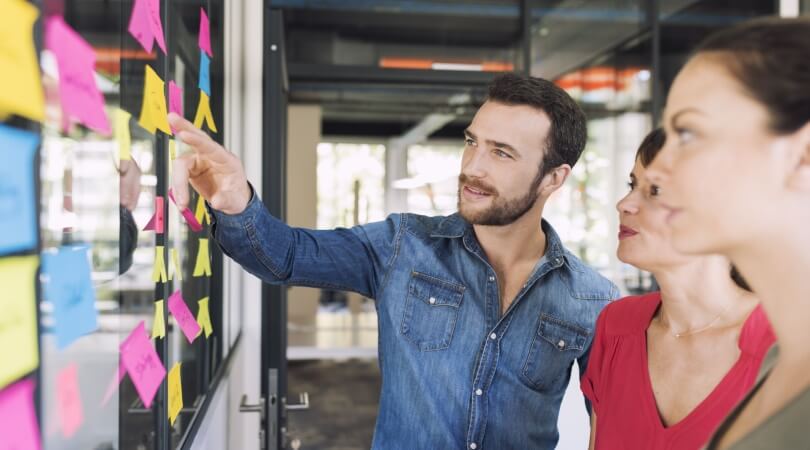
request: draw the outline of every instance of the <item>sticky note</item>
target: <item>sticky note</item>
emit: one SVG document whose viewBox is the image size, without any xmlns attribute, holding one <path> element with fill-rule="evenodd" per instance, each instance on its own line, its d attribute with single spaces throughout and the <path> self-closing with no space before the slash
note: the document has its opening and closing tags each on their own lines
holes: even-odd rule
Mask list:
<svg viewBox="0 0 810 450">
<path fill-rule="evenodd" d="M 126 374 L 126 370 L 123 365 L 123 363 L 119 358 L 119 363 L 116 372 L 108 384 L 108 386 L 104 396 L 102 400 L 101 406 L 105 406 L 109 401 L 113 394 L 117 389 Z"/>
<path fill-rule="evenodd" d="M 144 231 L 154 231 L 158 234 L 163 234 L 164 230 L 165 221 L 164 210 L 164 200 L 162 196 L 155 196 L 155 213 L 147 224 L 144 228 Z"/>
<path fill-rule="evenodd" d="M 167 280 L 167 275 L 165 263 L 164 250 L 164 246 L 156 246 L 155 253 L 155 258 L 153 270 L 152 279 L 154 283 L 160 282 L 165 283 Z"/>
<path fill-rule="evenodd" d="M 183 332 L 189 343 L 194 343 L 193 342 L 200 332 L 200 328 L 185 302 L 180 291 L 178 290 L 171 295 L 168 301 L 168 308 Z"/>
<path fill-rule="evenodd" d="M 142 320 L 120 346 L 122 361 L 142 401 L 147 408 L 151 407 L 154 396 L 166 375 L 166 371 L 155 349 L 146 332 L 144 323 Z"/>
<path fill-rule="evenodd" d="M 119 108 L 115 109 L 114 134 L 119 156 L 119 160 L 131 160 L 131 137 L 129 123 L 131 117 L 130 113 Z"/>
<path fill-rule="evenodd" d="M 154 316 L 151 337 L 152 339 L 165 337 L 165 329 L 164 306 L 164 300 L 157 300 L 154 305 Z"/>
<path fill-rule="evenodd" d="M 37 306 L 35 294 L 36 274 L 39 261 L 37 256 L 25 256 L 21 257 L 9 257 L 0 259 L 0 282 L 3 292 L 0 296 L 0 342 L 0 389 L 36 368 L 39 362 L 37 326 Z"/>
<path fill-rule="evenodd" d="M 35 388 L 33 380 L 25 379 L 14 384 L 0 391 L 0 437 L 0 448 L 7 450 L 21 449 L 28 450 L 41 450 L 40 432 L 35 410 L 33 396 Z"/>
<path fill-rule="evenodd" d="M 197 201 L 195 212 L 195 217 L 198 223 L 203 224 L 207 223 L 210 225 L 211 221 L 210 216 L 206 207 L 205 206 L 205 200 L 202 195 L 199 195 Z"/>
<path fill-rule="evenodd" d="M 196 320 L 205 333 L 206 339 L 212 334 L 213 330 L 210 317 L 209 305 L 209 297 L 205 297 L 198 301 L 199 308 Z"/>
<path fill-rule="evenodd" d="M 199 239 L 198 253 L 193 274 L 194 277 L 207 276 L 211 276 L 208 239 L 204 238 Z"/>
<path fill-rule="evenodd" d="M 135 0 L 132 11 L 128 28 L 130 33 L 141 45 L 147 52 L 152 53 L 155 40 L 157 40 L 159 47 L 163 50 L 164 54 L 167 53 L 160 12 L 160 0 Z"/>
<path fill-rule="evenodd" d="M 20 0 L 4 1 L 3 13 L 0 17 L 0 53 L 0 67 L 4 68 L 0 73 L 0 115 L 11 113 L 26 117 L 40 122 L 44 120 L 45 105 L 40 72 L 33 37 L 33 26 L 39 14 L 37 8 L 28 1 Z"/>
<path fill-rule="evenodd" d="M 176 274 L 178 282 L 183 280 L 183 279 L 179 256 L 177 249 L 172 248 L 170 251 L 170 264 L 168 276 L 168 280 L 172 280 Z"/>
<path fill-rule="evenodd" d="M 98 328 L 95 291 L 92 282 L 89 249 L 86 245 L 74 247 L 63 247 L 55 251 L 45 251 L 42 256 L 43 270 L 45 275 L 43 284 L 45 299 L 53 304 L 54 330 L 59 348 L 64 349 L 80 337 L 93 332 Z"/>
<path fill-rule="evenodd" d="M 153 134 L 158 129 L 169 135 L 172 134 L 167 117 L 167 109 L 165 93 L 165 85 L 163 81 L 149 65 L 145 65 L 145 77 L 143 95 L 143 100 L 139 123 L 146 130 Z"/>
<path fill-rule="evenodd" d="M 169 112 L 174 112 L 183 117 L 182 89 L 175 84 L 174 81 L 169 81 Z M 176 130 L 172 130 L 173 133 Z"/>
<path fill-rule="evenodd" d="M 193 231 L 198 232 L 202 230 L 202 226 L 188 207 L 186 207 L 180 212 L 189 226 Z M 173 190 L 170 188 L 168 192 L 168 196 L 176 206 L 176 202 L 173 194 Z"/>
<path fill-rule="evenodd" d="M 209 57 L 213 57 L 211 46 L 210 35 L 210 22 L 205 10 L 202 8 L 200 8 L 200 21 L 198 41 L 198 45 L 200 49 L 206 52 Z"/>
<path fill-rule="evenodd" d="M 206 93 L 209 97 L 211 96 L 210 77 L 210 60 L 203 50 L 200 53 L 200 67 L 198 85 L 199 89 Z"/>
<path fill-rule="evenodd" d="M 63 436 L 66 438 L 72 437 L 82 424 L 84 419 L 78 380 L 78 369 L 76 363 L 71 363 L 57 374 L 56 383 L 56 389 L 57 409 L 60 427 Z"/>
<path fill-rule="evenodd" d="M 6 126 L 0 125 L 0 181 L 0 255 L 23 250 L 36 248 L 38 240 L 36 217 L 36 203 L 34 173 L 34 160 L 39 140 L 39 135 L 26 131 Z"/>
<path fill-rule="evenodd" d="M 51 16 L 46 20 L 45 29 L 45 47 L 53 53 L 57 61 L 59 76 L 59 95 L 63 113 L 62 125 L 65 130 L 71 120 L 76 120 L 93 130 L 106 136 L 112 134 L 111 126 L 105 108 L 104 97 L 96 85 L 94 69 L 96 60 L 93 48 L 77 33 L 65 23 L 61 16 Z"/>
<path fill-rule="evenodd" d="M 171 425 L 173 425 L 183 406 L 181 376 L 181 363 L 177 362 L 170 371 L 168 377 L 168 383 L 169 417 Z"/>
<path fill-rule="evenodd" d="M 217 131 L 212 112 L 210 108 L 210 100 L 208 95 L 204 92 L 200 90 L 200 98 L 193 123 L 196 127 L 202 129 L 202 125 L 205 123 L 213 132 L 217 132 Z"/>
</svg>

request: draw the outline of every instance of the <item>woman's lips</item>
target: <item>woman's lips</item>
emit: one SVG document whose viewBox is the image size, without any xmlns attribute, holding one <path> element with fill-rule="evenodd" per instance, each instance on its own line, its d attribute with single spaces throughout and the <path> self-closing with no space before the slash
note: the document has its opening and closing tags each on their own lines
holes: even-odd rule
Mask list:
<svg viewBox="0 0 810 450">
<path fill-rule="evenodd" d="M 621 225 L 620 228 L 618 235 L 619 240 L 621 240 L 637 235 L 638 233 L 637 231 L 631 228 Z"/>
</svg>

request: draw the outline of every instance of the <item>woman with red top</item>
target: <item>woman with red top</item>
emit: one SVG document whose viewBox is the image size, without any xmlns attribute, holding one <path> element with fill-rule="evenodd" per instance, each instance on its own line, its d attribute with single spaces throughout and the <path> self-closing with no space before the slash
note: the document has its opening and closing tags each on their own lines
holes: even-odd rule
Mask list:
<svg viewBox="0 0 810 450">
<path fill-rule="evenodd" d="M 764 356 L 775 339 L 757 299 L 734 270 L 729 274 L 730 263 L 722 256 L 692 256 L 679 253 L 672 246 L 666 221 L 667 211 L 657 203 L 658 187 L 645 181 L 644 171 L 665 143 L 664 133 L 659 128 L 648 135 L 640 146 L 630 178 L 630 191 L 617 205 L 620 217 L 618 256 L 620 260 L 652 273 L 660 286 L 660 292 L 625 298 L 608 305 L 599 317 L 587 370 L 581 381 L 582 390 L 593 406 L 591 449 L 700 449 L 721 421 L 752 387 Z"/>
</svg>

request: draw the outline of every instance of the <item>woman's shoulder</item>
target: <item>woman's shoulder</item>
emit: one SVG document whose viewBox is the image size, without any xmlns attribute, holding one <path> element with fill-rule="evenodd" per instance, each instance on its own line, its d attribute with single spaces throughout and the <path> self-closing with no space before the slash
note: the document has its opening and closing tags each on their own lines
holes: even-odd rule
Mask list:
<svg viewBox="0 0 810 450">
<path fill-rule="evenodd" d="M 613 301 L 606 306 L 600 316 L 599 320 L 603 322 L 602 327 L 604 333 L 609 336 L 614 336 L 643 333 L 647 329 L 652 318 L 660 303 L 660 292 L 655 291 L 647 294 L 626 297 Z"/>
</svg>

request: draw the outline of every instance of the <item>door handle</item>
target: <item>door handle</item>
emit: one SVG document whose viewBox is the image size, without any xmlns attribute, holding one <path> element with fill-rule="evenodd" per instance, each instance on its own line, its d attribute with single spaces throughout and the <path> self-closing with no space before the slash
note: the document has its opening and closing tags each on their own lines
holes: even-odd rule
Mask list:
<svg viewBox="0 0 810 450">
<path fill-rule="evenodd" d="M 299 393 L 299 403 L 295 404 L 289 404 L 289 403 L 285 405 L 286 410 L 290 411 L 307 410 L 310 408 L 309 396 L 307 392 Z"/>
<path fill-rule="evenodd" d="M 243 393 L 240 403 L 239 407 L 239 411 L 243 413 L 252 413 L 256 412 L 260 413 L 261 420 L 264 421 L 266 409 L 265 408 L 265 401 L 263 397 L 260 397 L 258 404 L 247 404 L 247 395 Z"/>
</svg>

